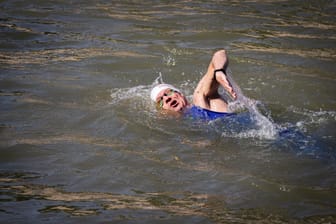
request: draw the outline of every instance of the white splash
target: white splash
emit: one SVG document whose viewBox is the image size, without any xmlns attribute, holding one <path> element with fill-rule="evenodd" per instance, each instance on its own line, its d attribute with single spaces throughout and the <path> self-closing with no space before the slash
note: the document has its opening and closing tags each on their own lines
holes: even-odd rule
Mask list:
<svg viewBox="0 0 336 224">
<path fill-rule="evenodd" d="M 237 95 L 237 99 L 234 101 L 229 103 L 229 110 L 233 112 L 242 111 L 245 107 L 249 112 L 256 124 L 259 129 L 253 130 L 249 130 L 248 132 L 242 133 L 242 137 L 256 137 L 260 138 L 273 139 L 277 137 L 278 133 L 276 126 L 273 122 L 261 113 L 260 112 L 257 107 L 257 101 L 250 99 L 243 94 L 240 88 L 233 79 L 231 73 L 232 75 L 231 71 L 228 67 L 226 70 L 227 77 L 229 82 L 231 83 L 232 87 Z"/>
</svg>

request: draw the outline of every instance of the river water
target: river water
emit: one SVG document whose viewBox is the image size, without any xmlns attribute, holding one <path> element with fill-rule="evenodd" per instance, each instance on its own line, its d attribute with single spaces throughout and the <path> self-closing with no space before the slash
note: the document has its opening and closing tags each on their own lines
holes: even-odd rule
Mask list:
<svg viewBox="0 0 336 224">
<path fill-rule="evenodd" d="M 271 0 L 193 1 L 44 1 L 2 0 L 0 7 L 0 223 L 336 223 L 336 102 L 335 93 L 336 75 L 336 0 L 280 1 Z M 234 117 L 207 122 L 158 113 L 149 99 L 150 86 L 161 74 L 164 81 L 175 85 L 190 97 L 200 77 L 206 70 L 213 53 L 220 48 L 227 49 L 232 76 L 250 102 L 254 102 L 263 119 L 257 121 L 247 110 Z"/>
</svg>

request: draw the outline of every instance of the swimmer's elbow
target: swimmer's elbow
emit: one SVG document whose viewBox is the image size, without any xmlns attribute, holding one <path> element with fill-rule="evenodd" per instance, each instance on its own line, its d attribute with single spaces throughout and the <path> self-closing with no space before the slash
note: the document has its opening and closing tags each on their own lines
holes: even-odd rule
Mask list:
<svg viewBox="0 0 336 224">
<path fill-rule="evenodd" d="M 224 49 L 219 49 L 221 50 L 216 51 L 214 55 L 226 55 L 226 50 Z"/>
</svg>

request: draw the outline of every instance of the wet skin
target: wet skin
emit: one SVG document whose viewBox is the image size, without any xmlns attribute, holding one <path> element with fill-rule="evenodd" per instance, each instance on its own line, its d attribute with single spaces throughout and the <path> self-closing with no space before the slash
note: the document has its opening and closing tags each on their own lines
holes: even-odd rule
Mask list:
<svg viewBox="0 0 336 224">
<path fill-rule="evenodd" d="M 170 89 L 164 89 L 159 93 L 156 101 L 159 107 L 163 109 L 177 112 L 181 112 L 188 104 L 188 103 L 185 97 L 180 93 L 176 91 L 174 91 Z"/>
</svg>

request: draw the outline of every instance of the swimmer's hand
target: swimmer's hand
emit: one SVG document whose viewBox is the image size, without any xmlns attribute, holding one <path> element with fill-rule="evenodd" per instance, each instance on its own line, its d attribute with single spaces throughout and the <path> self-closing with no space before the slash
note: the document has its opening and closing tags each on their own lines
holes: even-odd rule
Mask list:
<svg viewBox="0 0 336 224">
<path fill-rule="evenodd" d="M 228 80 L 226 75 L 223 70 L 216 70 L 214 77 L 215 77 L 217 82 L 231 95 L 233 99 L 235 99 L 237 98 L 237 94 L 234 91 L 232 87 L 232 86 Z"/>
</svg>

